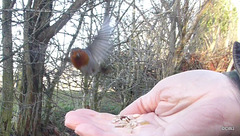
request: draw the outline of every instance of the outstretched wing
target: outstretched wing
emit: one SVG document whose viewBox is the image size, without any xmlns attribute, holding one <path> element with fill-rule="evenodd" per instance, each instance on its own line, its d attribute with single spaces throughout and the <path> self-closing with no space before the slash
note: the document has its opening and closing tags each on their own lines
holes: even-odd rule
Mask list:
<svg viewBox="0 0 240 136">
<path fill-rule="evenodd" d="M 101 29 L 98 31 L 98 35 L 96 36 L 95 36 L 93 41 L 87 48 L 90 52 L 91 53 L 93 58 L 95 59 L 98 64 L 99 62 L 99 64 L 103 62 L 111 52 L 113 48 L 113 46 L 110 42 L 111 33 L 112 29 L 109 24 L 110 20 L 109 18 L 106 18 L 103 24 Z"/>
</svg>

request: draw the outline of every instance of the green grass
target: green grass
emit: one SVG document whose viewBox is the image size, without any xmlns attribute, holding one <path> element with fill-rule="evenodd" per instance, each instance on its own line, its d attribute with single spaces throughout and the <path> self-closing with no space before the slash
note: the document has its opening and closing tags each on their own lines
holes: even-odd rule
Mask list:
<svg viewBox="0 0 240 136">
<path fill-rule="evenodd" d="M 118 101 L 120 101 L 118 97 L 117 98 L 116 93 L 111 92 L 107 92 L 109 93 L 106 93 L 105 98 L 104 96 L 100 105 L 100 112 L 105 112 L 114 114 L 118 114 L 121 110 L 121 103 Z"/>
</svg>

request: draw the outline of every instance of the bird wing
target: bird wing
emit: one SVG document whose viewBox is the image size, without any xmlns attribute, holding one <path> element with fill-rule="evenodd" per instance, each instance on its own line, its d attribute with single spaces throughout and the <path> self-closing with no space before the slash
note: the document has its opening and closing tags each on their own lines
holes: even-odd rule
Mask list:
<svg viewBox="0 0 240 136">
<path fill-rule="evenodd" d="M 87 51 L 88 49 L 92 55 L 92 56 L 96 61 L 96 62 L 100 64 L 101 63 L 105 60 L 108 55 L 109 55 L 113 48 L 113 46 L 110 42 L 111 33 L 112 29 L 109 24 L 110 20 L 109 18 L 106 18 L 103 24 L 101 29 L 98 31 L 98 35 L 94 37 L 94 39 L 92 43 L 87 47 Z"/>
</svg>

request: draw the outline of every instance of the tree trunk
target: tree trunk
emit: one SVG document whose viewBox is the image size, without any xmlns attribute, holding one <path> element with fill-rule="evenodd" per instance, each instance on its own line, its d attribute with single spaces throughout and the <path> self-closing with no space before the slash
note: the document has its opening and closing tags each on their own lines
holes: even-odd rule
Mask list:
<svg viewBox="0 0 240 136">
<path fill-rule="evenodd" d="M 90 77 L 86 75 L 87 76 L 84 76 L 83 88 L 82 93 L 83 93 L 82 96 L 83 100 L 82 98 L 82 107 L 85 108 L 91 108 L 89 106 L 89 102 L 87 98 L 88 98 L 89 92 L 89 82 L 91 82 L 89 79 Z"/>
<path fill-rule="evenodd" d="M 179 69 L 179 68 L 181 65 L 183 57 L 184 49 L 185 45 L 189 42 L 191 38 L 194 33 L 194 32 L 197 27 L 199 22 L 202 17 L 203 14 L 207 8 L 210 3 L 210 0 L 206 0 L 200 8 L 200 10 L 196 17 L 196 18 L 187 32 L 185 32 L 183 36 L 179 42 L 179 46 L 176 48 L 174 56 L 175 65 L 175 69 Z M 187 29 L 185 28 L 184 28 L 183 29 Z M 187 25 L 186 23 L 185 25 Z M 185 31 L 187 30 L 183 30 Z"/>
<path fill-rule="evenodd" d="M 101 100 L 98 98 L 100 98 L 99 95 L 99 91 L 98 93 L 99 87 L 99 81 L 100 83 L 99 78 L 100 80 L 101 76 L 100 74 L 102 73 L 97 73 L 99 74 L 96 74 L 93 80 L 92 87 L 91 91 L 90 89 L 91 93 L 90 98 L 91 102 L 90 105 L 91 109 L 98 111 L 99 109 L 98 110 L 98 105 Z"/>
<path fill-rule="evenodd" d="M 65 13 L 63 13 L 61 17 L 50 27 L 50 22 L 51 12 L 44 12 L 45 11 L 52 11 L 52 6 L 53 0 L 29 0 L 25 8 L 24 17 L 24 52 L 23 77 L 22 81 L 23 85 L 23 96 L 22 100 L 23 102 L 23 106 L 18 106 L 20 107 L 20 111 L 17 129 L 17 135 L 22 136 L 32 135 L 31 136 L 41 135 L 41 125 L 42 103 L 43 80 L 44 68 L 45 56 L 47 47 L 50 40 L 56 33 L 60 31 L 63 26 L 70 20 L 73 15 L 80 7 L 86 0 L 79 0 L 74 2 Z M 40 11 L 44 11 L 42 12 L 33 12 L 33 10 Z"/>
<path fill-rule="evenodd" d="M 12 119 L 13 105 L 13 92 L 14 94 L 13 85 L 13 66 L 12 47 L 12 24 L 11 26 L 12 20 L 12 12 L 10 11 L 3 11 L 2 16 L 2 34 L 3 40 L 2 38 L 3 50 L 3 58 L 7 58 L 3 63 L 3 84 L 2 99 L 0 117 L 0 135 L 6 136 L 10 135 L 12 129 L 12 125 L 11 121 Z M 3 9 L 12 9 L 12 8 L 14 4 L 15 3 L 10 0 L 4 0 L 3 2 L 2 0 Z"/>
</svg>

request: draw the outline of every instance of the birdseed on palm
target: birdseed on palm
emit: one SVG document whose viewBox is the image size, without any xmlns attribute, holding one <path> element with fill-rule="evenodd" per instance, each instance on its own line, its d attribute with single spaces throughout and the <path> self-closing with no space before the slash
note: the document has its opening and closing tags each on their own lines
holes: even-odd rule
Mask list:
<svg viewBox="0 0 240 136">
<path fill-rule="evenodd" d="M 117 115 L 113 118 L 112 123 L 115 124 L 116 129 L 117 128 L 127 128 L 131 129 L 131 134 L 132 132 L 132 130 L 136 127 L 140 125 L 144 125 L 151 124 L 147 121 L 139 120 L 136 119 L 141 115 L 137 114 L 132 114 L 134 115 L 124 116 Z"/>
</svg>

